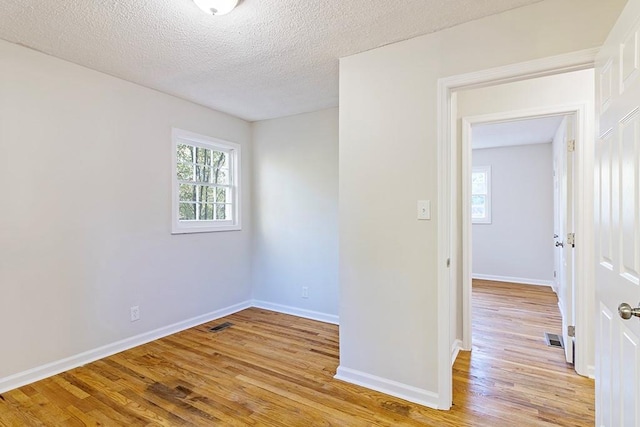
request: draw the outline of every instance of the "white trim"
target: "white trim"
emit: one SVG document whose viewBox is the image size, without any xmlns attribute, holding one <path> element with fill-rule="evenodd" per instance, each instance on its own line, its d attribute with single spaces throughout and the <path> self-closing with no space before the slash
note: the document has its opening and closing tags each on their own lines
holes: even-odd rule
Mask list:
<svg viewBox="0 0 640 427">
<path fill-rule="evenodd" d="M 172 191 L 171 220 L 171 233 L 175 235 L 182 234 L 208 232 L 233 231 L 241 230 L 241 146 L 236 143 L 203 135 L 177 128 L 172 128 L 171 161 L 171 187 Z M 231 205 L 233 210 L 233 216 L 231 220 L 219 221 L 212 220 L 180 221 L 177 207 L 179 203 L 179 186 L 177 178 L 177 145 L 181 142 L 193 146 L 221 151 L 229 154 L 229 182 L 232 195 Z"/>
<path fill-rule="evenodd" d="M 484 87 L 563 73 L 593 68 L 599 48 L 593 48 L 524 62 L 520 63 L 473 72 L 439 79 L 438 85 L 441 90 L 445 90 L 449 93 L 456 90 Z"/>
<path fill-rule="evenodd" d="M 456 194 L 453 190 L 453 181 L 457 176 L 456 168 L 458 163 L 452 161 L 451 148 L 450 139 L 455 137 L 455 128 L 450 120 L 452 105 L 455 100 L 445 80 L 441 79 L 438 82 L 438 109 L 437 114 L 438 126 L 437 130 L 438 172 L 437 176 L 438 188 L 438 225 L 437 229 L 438 247 L 438 285 L 437 300 L 439 309 L 437 315 L 438 323 L 437 340 L 438 356 L 438 408 L 447 410 L 451 408 L 453 396 L 453 388 L 452 373 L 450 361 L 451 330 L 452 324 L 452 306 L 457 303 L 451 300 L 451 295 L 457 294 L 451 292 L 452 274 L 455 270 L 455 264 L 452 252 L 452 245 L 455 233 L 455 221 L 451 221 L 453 198 Z"/>
<path fill-rule="evenodd" d="M 339 323 L 339 316 L 300 308 L 257 300 L 252 300 L 252 306 L 254 307 L 277 312 L 281 313 L 323 322 L 338 325 Z"/>
<path fill-rule="evenodd" d="M 462 344 L 463 344 L 461 340 L 460 339 L 456 339 L 452 344 L 451 349 L 451 363 L 452 367 L 455 362 L 460 351 L 463 350 Z"/>
<path fill-rule="evenodd" d="M 471 73 L 438 79 L 437 120 L 438 172 L 438 218 L 442 219 L 438 225 L 438 383 L 439 401 L 441 409 L 448 409 L 452 401 L 452 373 L 450 365 L 450 332 L 452 317 L 452 307 L 458 306 L 451 301 L 450 287 L 458 284 L 451 282 L 451 275 L 446 266 L 446 261 L 451 255 L 452 242 L 451 238 L 457 234 L 457 210 L 449 208 L 457 193 L 456 187 L 452 186 L 458 176 L 456 156 L 451 156 L 452 143 L 457 146 L 451 106 L 457 89 L 486 86 L 578 70 L 592 68 L 598 48 L 589 49 Z M 579 317 L 589 316 L 587 295 L 583 295 L 580 301 L 582 312 Z M 579 193 L 579 209 L 583 207 L 592 209 Z M 583 243 L 586 249 L 592 242 L 585 234 Z M 586 256 L 577 254 L 577 260 L 588 261 Z M 584 273 L 588 282 L 592 286 L 590 273 Z M 586 232 L 586 221 L 581 225 L 581 229 Z M 585 343 L 585 347 L 589 346 L 591 338 L 587 338 Z M 576 356 L 576 370 L 581 359 Z M 584 169 L 589 167 L 589 163 L 583 163 Z M 455 265 L 455 260 L 451 260 L 451 264 Z M 589 195 L 585 191 L 582 196 Z M 583 176 L 588 171 L 583 170 Z"/>
<path fill-rule="evenodd" d="M 491 173 L 492 169 L 490 165 L 487 166 L 472 166 L 472 174 L 476 174 L 481 173 L 485 175 L 486 185 L 486 193 L 477 195 L 484 195 L 486 199 L 485 200 L 485 216 L 482 218 L 473 218 L 472 214 L 472 224 L 492 224 L 492 192 L 491 188 L 492 182 Z M 462 171 L 463 179 L 466 171 L 464 168 Z M 473 195 L 473 189 L 471 189 L 471 198 Z M 464 192 L 463 195 L 464 198 Z"/>
<path fill-rule="evenodd" d="M 472 193 L 469 171 L 472 171 L 472 151 L 465 149 L 465 141 L 471 140 L 471 125 L 463 117 L 461 130 L 462 146 L 460 150 L 461 162 L 461 169 L 458 173 L 461 181 L 461 210 L 460 216 L 462 223 L 461 238 L 462 244 L 462 259 L 459 261 L 462 266 L 461 288 L 462 310 L 461 316 L 456 316 L 462 324 L 462 340 L 464 348 L 468 350 L 472 350 L 472 323 L 469 319 L 468 313 L 472 313 L 471 287 L 472 267 L 471 261 L 473 244 L 472 239 L 473 223 L 471 213 L 471 202 L 469 197 Z M 457 189 L 452 190 L 455 198 L 457 195 Z"/>
<path fill-rule="evenodd" d="M 0 379 L 0 394 L 8 391 L 52 376 L 115 354 L 144 344 L 216 319 L 221 318 L 251 307 L 250 300 L 163 327 L 100 347 L 18 373 Z"/>
<path fill-rule="evenodd" d="M 544 286 L 553 287 L 553 280 L 546 280 L 523 278 L 517 277 L 501 276 L 478 274 L 473 273 L 472 276 L 473 279 L 486 280 L 491 281 L 504 282 L 527 285 Z"/>
<path fill-rule="evenodd" d="M 448 409 L 438 407 L 439 400 L 438 395 L 430 391 L 394 381 L 366 373 L 341 366 L 338 366 L 336 375 L 333 378 L 343 381 L 354 384 L 374 390 L 415 403 L 436 409 Z"/>
</svg>

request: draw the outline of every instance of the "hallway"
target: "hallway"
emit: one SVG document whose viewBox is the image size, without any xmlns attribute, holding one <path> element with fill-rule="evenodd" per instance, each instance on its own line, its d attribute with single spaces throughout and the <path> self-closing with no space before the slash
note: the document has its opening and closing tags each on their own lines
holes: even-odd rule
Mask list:
<svg viewBox="0 0 640 427">
<path fill-rule="evenodd" d="M 473 280 L 473 352 L 461 352 L 454 366 L 454 408 L 465 407 L 464 412 L 478 416 L 494 416 L 513 425 L 540 425 L 593 426 L 595 413 L 593 381 L 580 376 L 565 362 L 563 350 L 547 346 L 544 340 L 544 332 L 561 333 L 561 322 L 556 295 L 547 287 Z"/>
</svg>

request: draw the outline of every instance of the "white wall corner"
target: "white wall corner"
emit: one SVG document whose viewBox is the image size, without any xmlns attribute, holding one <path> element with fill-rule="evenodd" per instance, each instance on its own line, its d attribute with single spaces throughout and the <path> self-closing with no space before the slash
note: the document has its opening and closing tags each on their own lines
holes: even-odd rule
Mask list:
<svg viewBox="0 0 640 427">
<path fill-rule="evenodd" d="M 463 348 L 463 344 L 462 340 L 458 339 L 457 339 L 452 343 L 451 350 L 451 366 L 452 364 L 452 367 L 456 360 L 459 353 Z"/>
<path fill-rule="evenodd" d="M 590 379 L 594 379 L 595 381 L 595 366 L 593 365 L 588 365 L 587 368 L 587 375 Z"/>
<path fill-rule="evenodd" d="M 434 392 L 412 386 L 345 367 L 339 366 L 336 374 L 333 378 L 343 381 L 371 389 L 392 396 L 435 409 L 440 409 L 439 404 L 439 396 Z"/>
<path fill-rule="evenodd" d="M 254 307 L 277 312 L 327 323 L 338 325 L 339 323 L 339 316 L 295 307 L 272 303 L 266 301 L 256 300 L 252 300 L 252 306 Z"/>
<path fill-rule="evenodd" d="M 112 355 L 147 343 L 208 322 L 227 316 L 251 307 L 251 301 L 245 301 L 240 303 L 163 327 L 75 355 L 21 372 L 0 379 L 0 394 L 20 387 L 58 374 Z"/>
</svg>

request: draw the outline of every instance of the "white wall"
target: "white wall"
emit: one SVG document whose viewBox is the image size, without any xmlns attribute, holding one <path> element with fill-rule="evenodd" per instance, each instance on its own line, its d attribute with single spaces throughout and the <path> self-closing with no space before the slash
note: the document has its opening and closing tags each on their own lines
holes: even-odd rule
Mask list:
<svg viewBox="0 0 640 427">
<path fill-rule="evenodd" d="M 357 382 L 432 406 L 449 406 L 438 396 L 439 375 L 444 376 L 451 366 L 439 366 L 438 329 L 447 330 L 450 325 L 438 325 L 438 310 L 449 314 L 449 306 L 438 306 L 437 232 L 440 219 L 436 216 L 438 205 L 437 94 L 438 78 L 600 46 L 624 4 L 624 0 L 547 0 L 535 4 L 345 58 L 340 60 L 340 183 L 339 187 L 340 281 L 340 366 L 337 377 L 353 382 Z M 416 203 L 417 199 L 430 199 L 433 216 L 431 221 L 416 221 Z"/>
<path fill-rule="evenodd" d="M 474 166 L 491 166 L 491 198 L 492 220 L 491 224 L 472 224 L 472 269 L 473 277 L 546 285 L 551 286 L 553 281 L 554 261 L 553 159 L 551 143 L 537 144 L 473 150 L 472 159 Z"/>
<path fill-rule="evenodd" d="M 250 125 L 242 120 L 0 40 L 0 182 L 4 183 L 0 213 L 0 324 L 2 328 L 0 364 L 0 386 L 11 375 L 233 305 L 250 300 L 250 166 L 251 162 Z M 239 143 L 243 146 L 243 231 L 171 236 L 171 130 L 173 126 Z M 129 308 L 139 304 L 142 319 L 132 323 L 129 319 Z"/>
<path fill-rule="evenodd" d="M 254 206 L 258 207 L 254 214 L 254 264 L 253 273 L 254 297 L 259 305 L 289 312 L 330 321 L 337 322 L 338 306 L 338 233 L 337 228 L 338 206 L 338 108 L 253 123 L 254 173 Z M 308 287 L 308 298 L 302 298 L 302 287 Z"/>
</svg>

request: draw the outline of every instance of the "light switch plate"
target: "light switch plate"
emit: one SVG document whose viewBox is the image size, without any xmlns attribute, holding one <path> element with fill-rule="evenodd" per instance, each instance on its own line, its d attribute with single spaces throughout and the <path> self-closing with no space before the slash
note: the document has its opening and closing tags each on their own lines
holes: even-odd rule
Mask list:
<svg viewBox="0 0 640 427">
<path fill-rule="evenodd" d="M 430 220 L 431 218 L 430 205 L 430 201 L 428 200 L 418 200 L 417 205 L 417 219 L 420 220 Z"/>
</svg>

